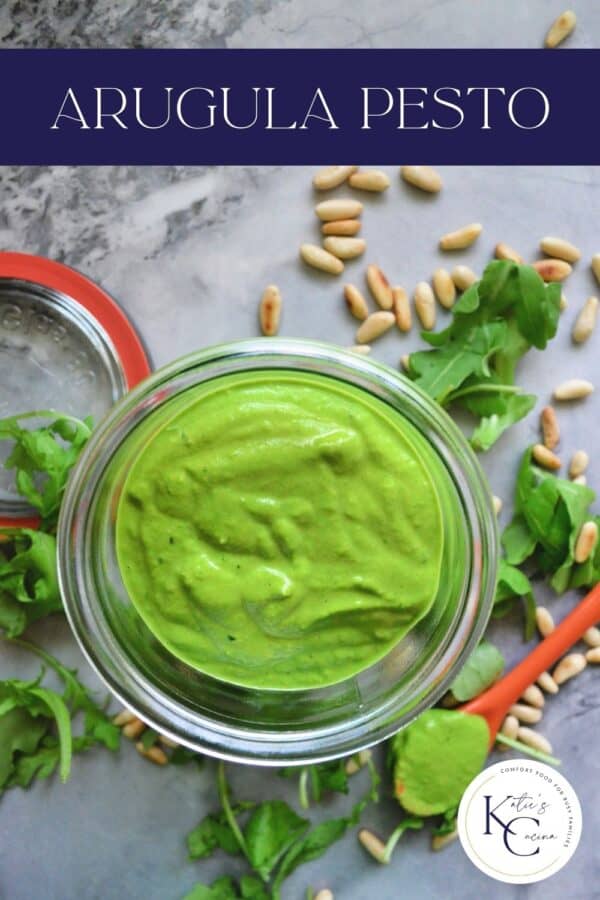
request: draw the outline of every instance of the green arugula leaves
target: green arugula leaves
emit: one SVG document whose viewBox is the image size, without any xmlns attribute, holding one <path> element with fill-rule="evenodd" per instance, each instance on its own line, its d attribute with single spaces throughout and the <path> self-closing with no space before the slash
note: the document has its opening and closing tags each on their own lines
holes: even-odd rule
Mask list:
<svg viewBox="0 0 600 900">
<path fill-rule="evenodd" d="M 0 534 L 0 626 L 9 638 L 18 636 L 33 622 L 47 615 L 62 610 L 62 605 L 58 585 L 56 559 L 56 541 L 54 535 L 25 528 L 11 530 L 7 529 Z"/>
<path fill-rule="evenodd" d="M 480 420 L 471 437 L 471 443 L 476 450 L 484 451 L 490 448 L 507 428 L 525 416 L 534 406 L 536 397 L 522 393 L 515 383 L 515 372 L 518 361 L 532 346 L 541 350 L 556 333 L 560 306 L 560 285 L 545 284 L 534 269 L 507 261 L 495 260 L 487 266 L 480 281 L 468 288 L 453 308 L 453 322 L 442 332 L 422 332 L 422 336 L 434 349 L 412 353 L 409 358 L 408 376 L 443 406 L 459 405 Z"/>
<path fill-rule="evenodd" d="M 452 684 L 450 689 L 455 699 L 459 702 L 464 702 L 471 699 L 481 693 L 497 680 L 504 668 L 504 659 L 500 651 L 489 641 L 482 640 L 472 653 Z"/>
</svg>

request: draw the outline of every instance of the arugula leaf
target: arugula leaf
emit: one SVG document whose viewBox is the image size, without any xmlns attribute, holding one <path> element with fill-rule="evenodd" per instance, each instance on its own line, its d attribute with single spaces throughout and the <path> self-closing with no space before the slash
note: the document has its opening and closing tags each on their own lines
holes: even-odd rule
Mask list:
<svg viewBox="0 0 600 900">
<path fill-rule="evenodd" d="M 50 530 L 56 523 L 58 512 L 69 474 L 91 433 L 93 423 L 90 417 L 82 420 L 50 410 L 45 410 L 16 415 L 0 420 L 0 440 L 12 441 L 14 445 L 5 463 L 6 469 L 15 469 L 15 480 L 18 491 L 40 513 L 42 530 Z M 23 427 L 20 423 L 31 419 L 36 422 L 41 419 L 50 421 L 33 429 Z"/>
<path fill-rule="evenodd" d="M 482 640 L 472 653 L 464 666 L 449 688 L 457 701 L 464 702 L 478 695 L 493 683 L 501 674 L 504 668 L 504 658 L 498 649 L 490 642 Z"/>
<path fill-rule="evenodd" d="M 279 859 L 306 830 L 309 824 L 308 820 L 300 817 L 282 800 L 275 800 L 262 803 L 254 810 L 244 830 L 249 861 L 253 869 L 266 881 Z"/>
<path fill-rule="evenodd" d="M 530 640 L 535 634 L 535 615 L 536 605 L 530 580 L 521 570 L 512 565 L 505 559 L 501 559 L 499 565 L 496 590 L 492 615 L 496 618 L 506 615 L 516 599 L 522 599 L 525 613 L 524 632 L 524 640 Z"/>
<path fill-rule="evenodd" d="M 182 900 L 270 900 L 269 894 L 258 879 L 245 875 L 240 880 L 239 891 L 233 879 L 228 876 L 224 876 L 213 882 L 211 886 L 197 884 Z"/>
<path fill-rule="evenodd" d="M 0 626 L 10 638 L 22 633 L 31 623 L 48 614 L 63 610 L 58 584 L 56 561 L 56 540 L 53 535 L 25 528 L 17 529 L 0 529 Z"/>
<path fill-rule="evenodd" d="M 239 844 L 228 822 L 224 812 L 209 814 L 187 835 L 187 842 L 190 859 L 202 859 L 208 857 L 217 849 L 221 849 L 231 855 L 238 855 L 241 851 Z M 238 803 L 232 810 L 237 815 L 247 810 L 254 808 L 255 804 L 251 803 Z"/>
<path fill-rule="evenodd" d="M 476 450 L 488 450 L 507 428 L 524 417 L 533 407 L 536 398 L 521 393 L 515 385 L 515 372 L 518 361 L 532 346 L 542 348 L 556 334 L 560 301 L 560 286 L 555 284 L 546 285 L 534 269 L 507 261 L 495 260 L 487 266 L 480 281 L 470 287 L 454 306 L 452 323 L 442 332 L 423 332 L 422 337 L 433 349 L 410 354 L 407 375 L 442 405 L 460 405 L 481 420 L 470 439 Z"/>
<path fill-rule="evenodd" d="M 285 767 L 279 771 L 280 777 L 289 778 L 299 777 L 299 796 L 300 804 L 303 809 L 308 809 L 310 805 L 308 785 L 310 785 L 314 801 L 318 803 L 325 792 L 337 792 L 347 794 L 349 790 L 348 776 L 345 770 L 345 763 L 344 759 L 340 759 L 327 762 L 300 767 L 296 766 Z"/>
</svg>

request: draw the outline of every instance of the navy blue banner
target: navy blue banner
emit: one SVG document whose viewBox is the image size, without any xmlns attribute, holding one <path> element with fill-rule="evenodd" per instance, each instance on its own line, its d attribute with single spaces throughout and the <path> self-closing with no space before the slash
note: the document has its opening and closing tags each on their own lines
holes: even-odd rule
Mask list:
<svg viewBox="0 0 600 900">
<path fill-rule="evenodd" d="M 595 104 L 600 51 L 592 50 L 397 50 L 0 50 L 0 164 L 318 164 L 369 160 L 373 163 L 520 164 L 593 164 L 599 161 Z"/>
</svg>

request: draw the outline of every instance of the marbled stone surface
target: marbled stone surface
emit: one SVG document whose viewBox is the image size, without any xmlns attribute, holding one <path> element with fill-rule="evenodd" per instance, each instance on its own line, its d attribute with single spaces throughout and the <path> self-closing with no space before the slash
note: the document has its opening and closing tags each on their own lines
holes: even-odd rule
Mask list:
<svg viewBox="0 0 600 900">
<path fill-rule="evenodd" d="M 198 347 L 257 334 L 256 304 L 266 282 L 278 282 L 284 295 L 283 334 L 351 344 L 355 327 L 342 302 L 341 281 L 305 269 L 296 257 L 300 242 L 318 237 L 309 170 L 301 168 L 117 168 L 0 169 L 0 247 L 51 256 L 80 269 L 111 292 L 138 324 L 157 366 Z M 99 751 L 76 760 L 72 778 L 65 787 L 54 781 L 3 796 L 0 806 L 0 899 L 5 900 L 178 900 L 193 884 L 239 868 L 226 856 L 200 864 L 187 862 L 183 836 L 215 802 L 212 764 L 201 771 L 151 768 L 127 744 L 117 759 Z M 0 7 L 0 37 L 3 46 L 357 46 L 540 46 L 549 21 L 561 8 L 544 0 L 373 3 L 334 0 L 250 4 L 246 2 L 29 2 L 9 0 Z M 556 380 L 577 375 L 599 381 L 595 341 L 574 350 L 568 332 L 578 308 L 597 288 L 586 260 L 600 248 L 596 231 L 600 197 L 600 169 L 442 168 L 446 188 L 438 198 L 423 197 L 400 182 L 390 167 L 392 186 L 384 197 L 366 197 L 363 232 L 369 246 L 365 261 L 378 261 L 394 280 L 411 289 L 441 263 L 436 240 L 442 232 L 477 219 L 486 227 L 476 247 L 452 257 L 481 271 L 497 240 L 507 240 L 531 260 L 543 234 L 561 233 L 582 246 L 584 257 L 565 288 L 570 302 L 551 350 L 531 353 L 520 368 L 520 382 L 546 402 Z M 456 844 L 437 856 L 430 853 L 425 834 L 406 834 L 388 869 L 364 856 L 352 833 L 322 859 L 298 871 L 285 887 L 284 898 L 300 898 L 306 885 L 332 887 L 338 900 L 409 897 L 413 900 L 474 900 L 478 897 L 583 900 L 598 895 L 598 755 L 594 744 L 600 717 L 597 689 L 600 673 L 588 670 L 547 703 L 543 727 L 583 803 L 584 829 L 581 845 L 568 867 L 547 882 L 529 887 L 499 885 L 477 872 Z M 537 411 L 513 429 L 483 461 L 494 491 L 506 500 L 503 523 L 510 515 L 510 496 L 519 452 L 537 435 Z M 600 484 L 598 398 L 561 410 L 563 456 L 584 445 L 591 455 L 590 484 Z M 289 785 L 268 772 L 238 768 L 231 774 L 240 795 L 293 797 Z M 95 683 L 63 623 L 38 628 L 34 634 Z M 594 47 L 600 33 L 600 6 L 591 0 L 576 4 L 580 25 L 569 46 Z M 526 653 L 517 616 L 491 629 L 512 664 Z M 406 338 L 391 332 L 377 343 L 373 356 L 396 366 L 400 355 L 420 345 L 415 332 Z M 385 835 L 399 818 L 394 802 L 386 800 L 365 814 L 365 823 Z M 19 653 L 4 649 L 0 662 L 1 675 L 32 673 Z M 574 595 L 556 600 L 540 589 L 538 599 L 549 603 L 558 618 L 574 605 Z M 364 261 L 348 263 L 347 279 L 363 283 Z M 344 799 L 327 804 L 328 814 L 348 807 Z"/>
</svg>

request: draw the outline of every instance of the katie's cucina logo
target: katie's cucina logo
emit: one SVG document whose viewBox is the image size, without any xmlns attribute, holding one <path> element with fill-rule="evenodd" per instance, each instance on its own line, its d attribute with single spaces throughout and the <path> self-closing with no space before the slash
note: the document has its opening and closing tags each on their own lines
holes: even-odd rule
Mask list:
<svg viewBox="0 0 600 900">
<path fill-rule="evenodd" d="M 529 883 L 547 878 L 565 865 L 575 851 L 581 835 L 582 818 L 579 801 L 569 782 L 558 772 L 549 766 L 526 759 L 518 759 L 488 767 L 470 784 L 462 798 L 458 814 L 458 832 L 462 846 L 473 863 L 489 876 L 506 883 Z"/>
</svg>

